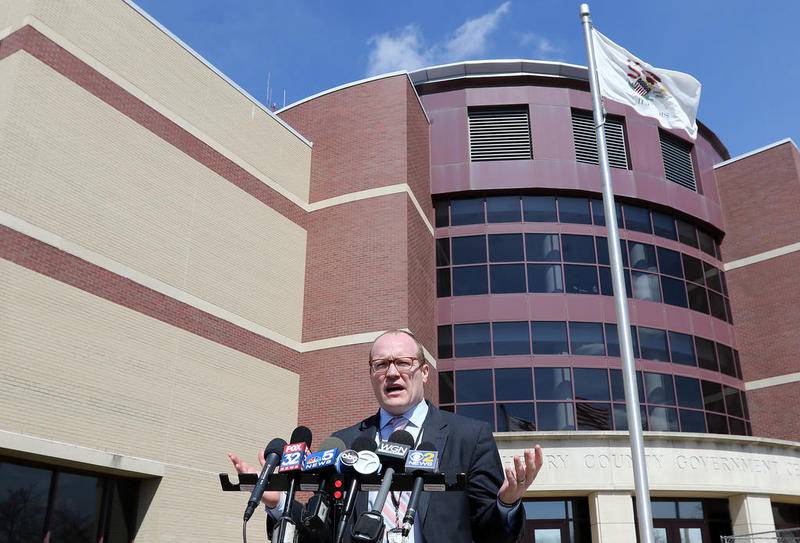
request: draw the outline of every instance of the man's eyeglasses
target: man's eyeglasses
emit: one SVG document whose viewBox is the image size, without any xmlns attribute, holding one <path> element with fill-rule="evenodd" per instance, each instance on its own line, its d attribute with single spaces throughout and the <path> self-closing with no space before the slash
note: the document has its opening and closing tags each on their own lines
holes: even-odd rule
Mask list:
<svg viewBox="0 0 800 543">
<path fill-rule="evenodd" d="M 372 374 L 383 375 L 387 373 L 391 365 L 394 364 L 398 372 L 406 374 L 410 373 L 420 365 L 414 363 L 418 360 L 416 357 L 400 357 L 396 358 L 387 358 L 371 360 L 369 363 Z"/>
</svg>

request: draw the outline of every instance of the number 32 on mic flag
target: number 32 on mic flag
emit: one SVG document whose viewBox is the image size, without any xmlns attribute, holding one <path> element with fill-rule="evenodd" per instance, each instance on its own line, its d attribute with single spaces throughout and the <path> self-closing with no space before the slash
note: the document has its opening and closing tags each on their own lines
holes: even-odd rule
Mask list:
<svg viewBox="0 0 800 543">
<path fill-rule="evenodd" d="M 593 44 L 601 93 L 604 97 L 630 106 L 636 110 L 639 114 L 657 118 L 662 127 L 684 129 L 691 138 L 695 140 L 697 133 L 696 114 L 698 107 L 701 89 L 701 85 L 694 77 L 685 73 L 653 67 L 615 43 L 595 29 L 592 29 Z"/>
</svg>

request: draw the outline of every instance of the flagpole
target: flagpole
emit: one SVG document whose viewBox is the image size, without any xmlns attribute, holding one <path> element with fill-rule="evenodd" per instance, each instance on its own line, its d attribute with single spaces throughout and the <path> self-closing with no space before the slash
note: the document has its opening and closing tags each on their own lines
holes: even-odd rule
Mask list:
<svg viewBox="0 0 800 543">
<path fill-rule="evenodd" d="M 649 487 L 644 449 L 641 420 L 626 291 L 623 272 L 620 241 L 604 129 L 605 117 L 602 106 L 591 31 L 592 26 L 589 7 L 586 3 L 580 5 L 580 15 L 583 27 L 588 59 L 588 71 L 602 184 L 602 190 L 605 219 L 608 231 L 608 243 L 621 353 L 627 415 L 632 457 L 638 524 L 640 541 L 644 543 L 653 543 L 653 529 Z"/>
</svg>

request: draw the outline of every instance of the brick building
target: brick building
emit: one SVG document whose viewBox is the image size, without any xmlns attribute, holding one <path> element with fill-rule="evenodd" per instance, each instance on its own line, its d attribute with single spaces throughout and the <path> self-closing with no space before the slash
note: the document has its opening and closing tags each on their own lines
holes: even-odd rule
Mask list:
<svg viewBox="0 0 800 543">
<path fill-rule="evenodd" d="M 625 541 L 635 539 L 631 475 L 596 152 L 592 138 L 585 67 L 532 61 L 469 62 L 387 75 L 343 85 L 271 113 L 131 3 L 121 2 L 31 2 L 0 2 L 0 520 L 0 541 L 230 540 L 237 537 L 243 497 L 220 493 L 216 473 L 230 470 L 225 452 L 251 453 L 273 436 L 286 437 L 299 422 L 312 428 L 316 441 L 377 409 L 366 376 L 367 345 L 382 329 L 407 328 L 418 336 L 435 371 L 426 394 L 442 407 L 491 424 L 504 459 L 539 441 L 546 449 L 546 466 L 525 502 L 531 541 Z M 715 536 L 800 525 L 800 450 L 795 399 L 800 391 L 795 330 L 800 292 L 790 281 L 800 245 L 800 157 L 790 140 L 733 159 L 707 126 L 694 142 L 618 104 L 607 103 L 613 177 L 625 259 L 656 527 L 663 541 L 715 541 Z M 260 539 L 263 524 L 251 522 L 250 537 Z"/>
</svg>

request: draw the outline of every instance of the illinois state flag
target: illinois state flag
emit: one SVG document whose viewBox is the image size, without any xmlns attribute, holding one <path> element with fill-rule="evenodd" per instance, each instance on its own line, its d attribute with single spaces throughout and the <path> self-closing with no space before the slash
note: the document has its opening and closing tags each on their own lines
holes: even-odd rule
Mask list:
<svg viewBox="0 0 800 543">
<path fill-rule="evenodd" d="M 696 139 L 697 131 L 696 116 L 702 85 L 691 75 L 680 72 L 653 67 L 618 45 L 596 30 L 592 29 L 594 50 L 601 94 L 610 99 L 631 106 L 640 114 L 657 118 L 662 127 L 684 129 L 692 139 Z"/>
</svg>

